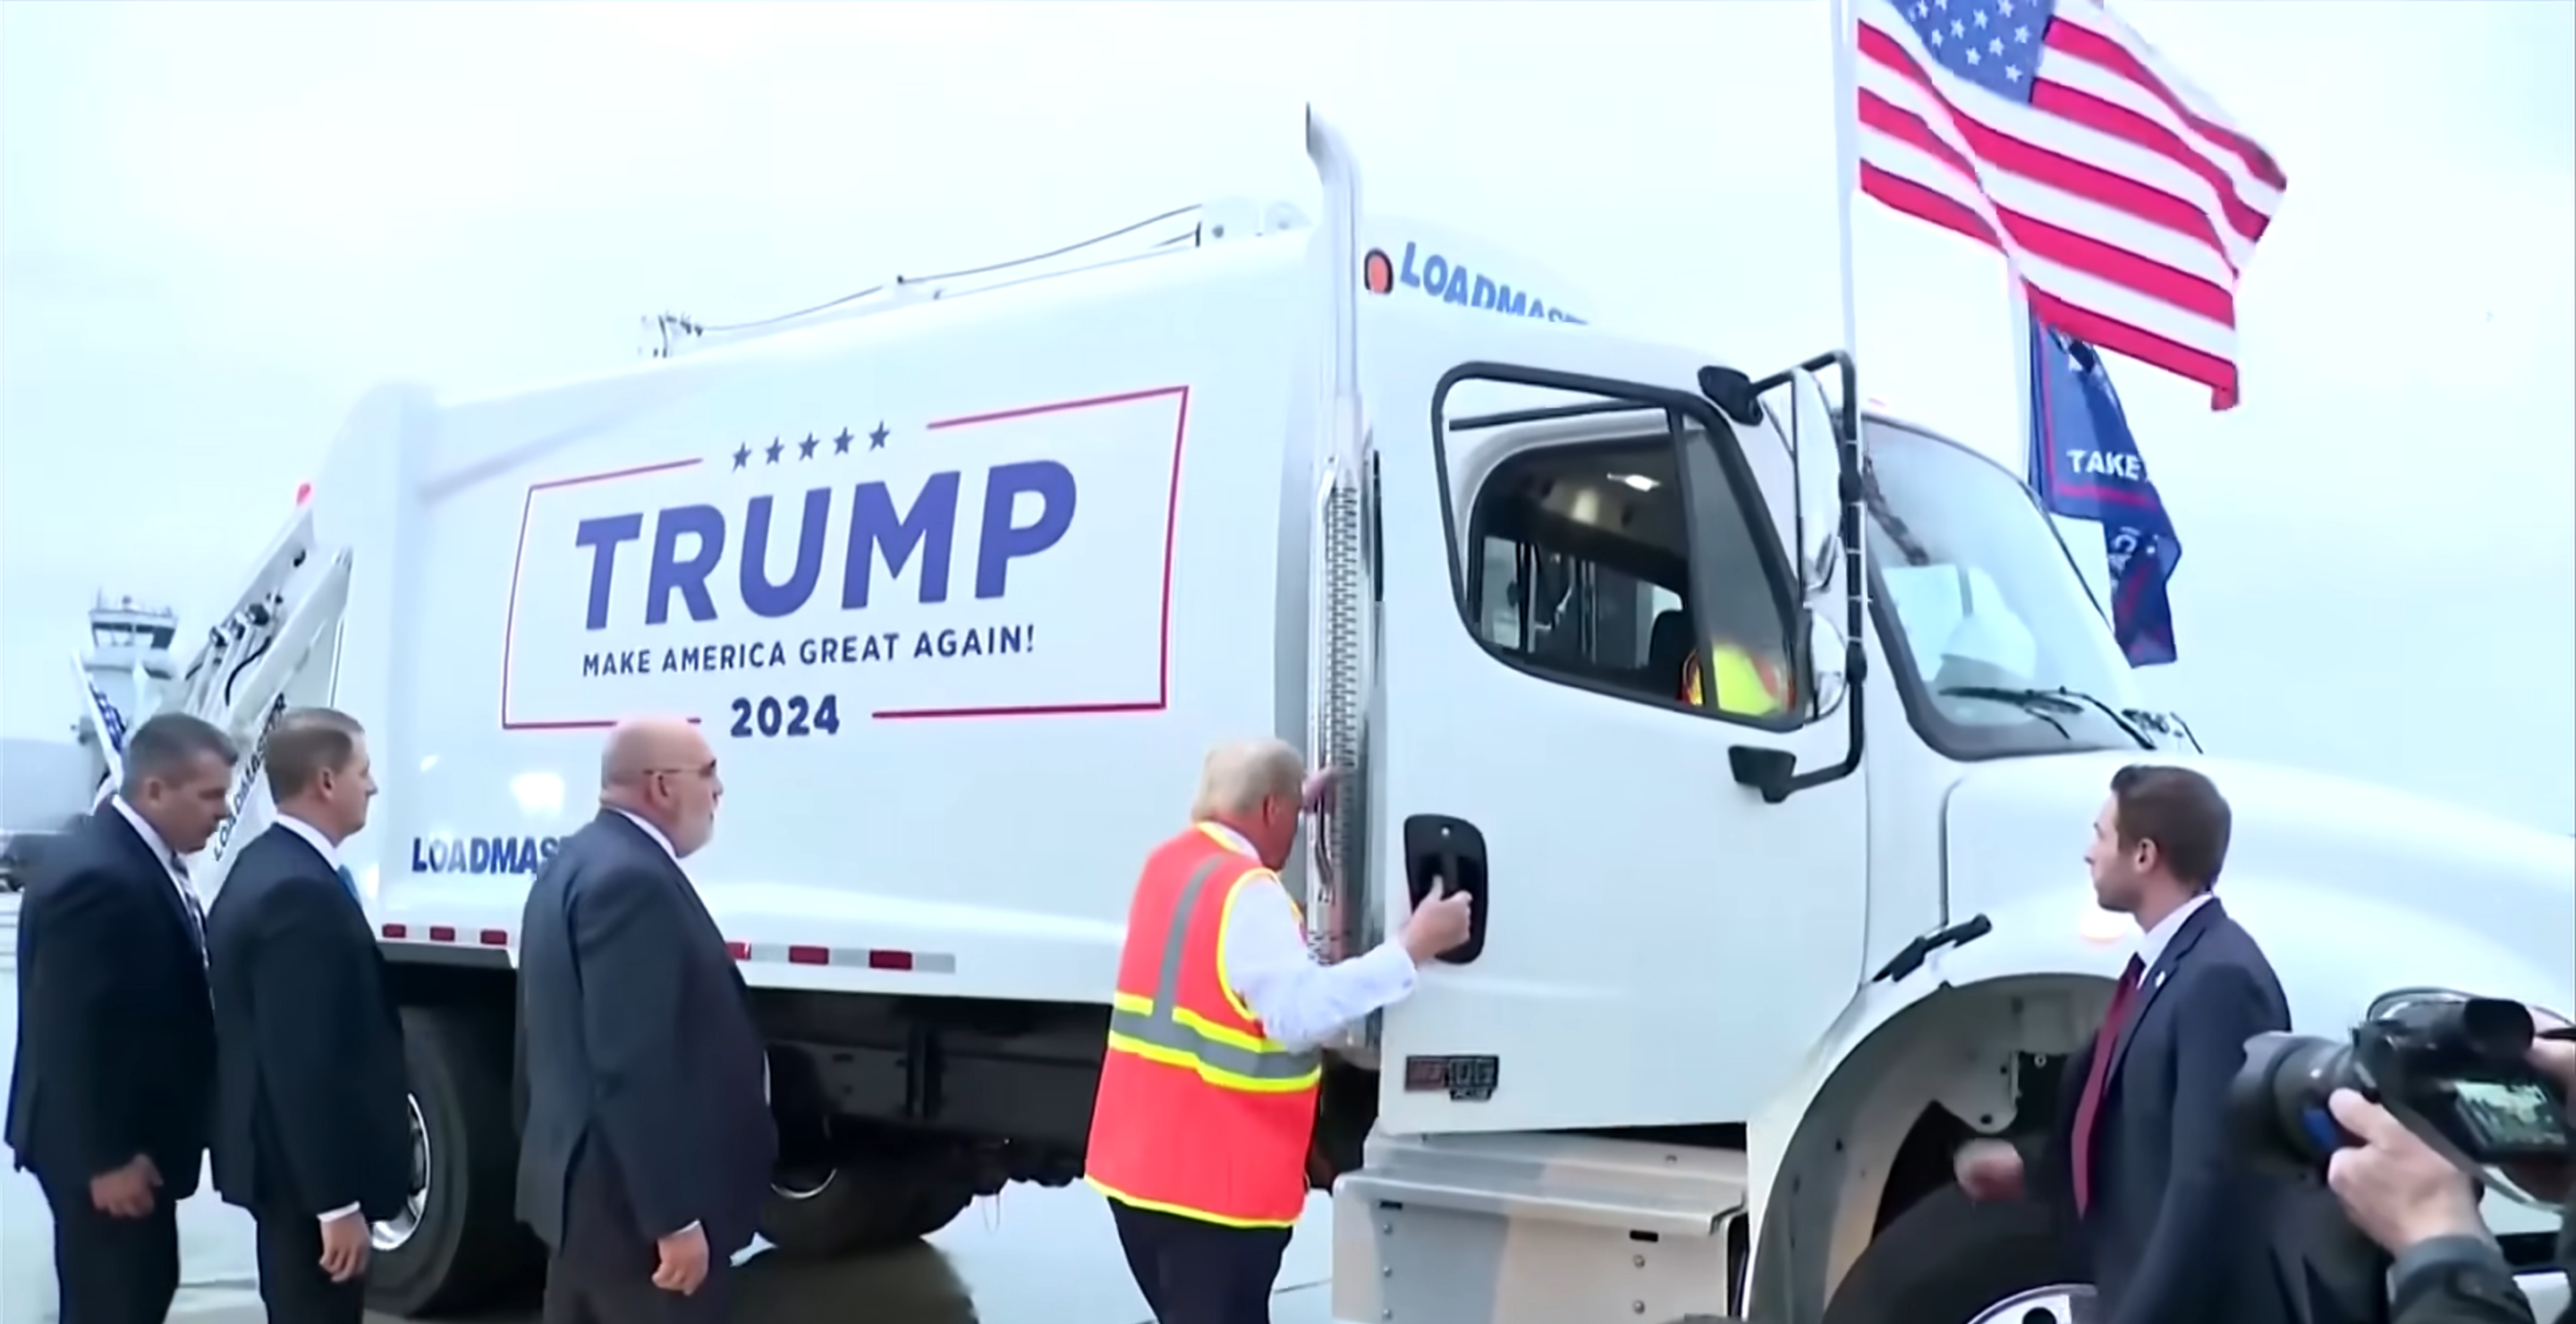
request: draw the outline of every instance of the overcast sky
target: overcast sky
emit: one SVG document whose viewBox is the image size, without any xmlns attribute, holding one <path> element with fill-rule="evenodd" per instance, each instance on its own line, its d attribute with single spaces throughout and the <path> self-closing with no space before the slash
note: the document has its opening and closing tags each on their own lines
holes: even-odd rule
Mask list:
<svg viewBox="0 0 2576 1324">
<path fill-rule="evenodd" d="M 1313 198 L 1297 111 L 1310 98 L 1343 121 L 1363 159 L 1371 204 L 1482 233 L 1574 277 L 1625 329 L 1702 344 L 1758 371 L 1838 338 L 1829 34 L 1821 4 L 1164 5 L 7 5 L 0 13 L 0 726 L 14 736 L 60 732 L 76 702 L 64 666 L 93 588 L 168 600 L 196 627 L 222 608 L 354 398 L 387 377 L 482 392 L 615 366 L 638 353 L 641 315 L 675 308 L 715 322 L 777 313 L 911 272 L 1020 256 L 1213 195 Z M 2560 830 L 2576 827 L 2576 101 L 2570 79 L 2576 4 L 2133 1 L 2119 7 L 2284 163 L 2288 202 L 2250 268 L 2241 303 L 2245 405 L 2213 416 L 2204 391 L 2115 359 L 2114 372 L 2188 550 L 2173 590 L 2182 661 L 2146 678 L 2218 750 L 2347 771 L 2488 806 Z M 2007 456 L 2019 454 L 2000 263 L 1971 243 L 1862 204 L 1860 352 L 1868 392 Z"/>
</svg>

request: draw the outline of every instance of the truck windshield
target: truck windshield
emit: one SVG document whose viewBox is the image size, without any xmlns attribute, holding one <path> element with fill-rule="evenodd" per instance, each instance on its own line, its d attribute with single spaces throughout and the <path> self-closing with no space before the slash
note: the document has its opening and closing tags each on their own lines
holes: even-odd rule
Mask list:
<svg viewBox="0 0 2576 1324">
<path fill-rule="evenodd" d="M 1911 722 L 1932 747 L 1954 758 L 2141 747 L 2118 714 L 2141 706 L 2133 680 L 2097 604 L 2045 513 L 2011 472 L 1966 448 L 1904 427 L 1869 422 L 1869 554 L 1883 611 L 1877 615 Z"/>
</svg>

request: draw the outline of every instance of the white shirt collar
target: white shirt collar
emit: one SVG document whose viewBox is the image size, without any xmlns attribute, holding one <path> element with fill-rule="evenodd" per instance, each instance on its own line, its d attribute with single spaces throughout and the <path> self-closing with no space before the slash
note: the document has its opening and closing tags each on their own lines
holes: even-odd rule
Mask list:
<svg viewBox="0 0 2576 1324">
<path fill-rule="evenodd" d="M 675 865 L 679 863 L 679 858 L 669 838 L 659 828 L 636 814 L 611 805 L 612 810 L 627 819 L 643 832 L 672 859 Z"/>
<path fill-rule="evenodd" d="M 325 834 L 311 824 L 290 814 L 279 812 L 276 819 L 278 824 L 301 838 L 317 852 L 335 871 L 343 866 L 336 848 Z"/>
<path fill-rule="evenodd" d="M 2153 971 L 2186 921 L 2200 908 L 2212 899 L 2211 893 L 2204 892 L 2189 899 L 2142 936 L 2138 953 L 2142 971 Z"/>
<path fill-rule="evenodd" d="M 139 835 L 152 853 L 174 877 L 181 876 L 181 870 L 174 852 L 156 830 L 120 794 L 110 796 L 109 802 Z"/>
<path fill-rule="evenodd" d="M 1247 838 L 1232 828 L 1213 821 L 1201 821 L 1195 825 L 1204 833 L 1226 848 L 1236 853 L 1257 858 L 1258 852 Z"/>
</svg>

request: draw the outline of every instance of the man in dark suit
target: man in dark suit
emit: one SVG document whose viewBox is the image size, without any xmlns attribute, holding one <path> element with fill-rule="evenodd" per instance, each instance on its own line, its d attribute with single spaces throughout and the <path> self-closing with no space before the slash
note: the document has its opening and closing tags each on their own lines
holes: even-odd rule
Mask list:
<svg viewBox="0 0 2576 1324">
<path fill-rule="evenodd" d="M 202 849 L 227 815 L 235 747 L 217 727 L 185 714 L 164 714 L 145 721 L 126 740 L 123 783 L 53 852 L 23 898 L 17 939 L 18 1035 L 7 1108 L 6 1137 L 18 1167 L 34 1171 L 52 1214 L 60 1318 L 71 1324 L 161 1324 L 172 1302 L 180 1276 L 174 1204 L 195 1191 L 206 1145 L 215 1048 L 204 955 L 202 910 L 187 881 L 183 857 Z"/>
<path fill-rule="evenodd" d="M 2041 1196 L 2076 1220 L 2091 1253 L 2100 1317 L 2110 1324 L 2285 1324 L 2295 1316 L 2284 1283 L 2280 1239 L 2292 1192 L 2286 1182 L 2259 1173 L 2241 1157 L 2228 1121 L 2227 1094 L 2251 1035 L 2290 1028 L 2286 995 L 2258 946 L 2212 895 L 2232 831 L 2229 806 L 2207 777 L 2185 768 L 2136 765 L 2116 773 L 2086 856 L 2099 905 L 2132 916 L 2143 934 L 2094 1043 L 2070 1058 Z M 1979 1199 L 2010 1195 L 2022 1189 L 2021 1161 L 2009 1145 L 1985 1140 L 1961 1151 L 1959 1179 Z"/>
<path fill-rule="evenodd" d="M 520 962 L 521 1056 L 526 1108 L 518 1182 L 518 1211 L 552 1250 L 544 1314 L 547 1324 L 645 1324 L 723 1319 L 729 1302 L 731 1256 L 749 1244 L 772 1172 L 776 1138 L 766 1100 L 764 1051 L 744 985 L 727 945 L 679 863 L 710 840 L 722 791 L 715 756 L 696 726 L 672 720 L 638 720 L 612 731 L 602 762 L 601 813 L 563 843 L 533 882 L 524 911 Z"/>
<path fill-rule="evenodd" d="M 240 851 L 208 916 L 208 947 L 218 1035 L 218 1091 L 211 1167 L 217 1191 L 255 1216 L 260 1290 L 270 1324 L 359 1324 L 371 1222 L 399 1212 L 411 1187 L 411 1154 L 401 1029 L 354 877 L 339 857 L 339 845 L 364 827 L 375 785 L 361 725 L 335 710 L 307 709 L 282 713 L 266 740 L 265 773 L 278 814 L 275 825 Z"/>
</svg>

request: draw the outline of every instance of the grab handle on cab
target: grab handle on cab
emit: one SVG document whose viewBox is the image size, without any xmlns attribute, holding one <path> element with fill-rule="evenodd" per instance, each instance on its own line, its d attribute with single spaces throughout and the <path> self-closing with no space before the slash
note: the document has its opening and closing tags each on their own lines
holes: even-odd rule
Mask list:
<svg viewBox="0 0 2576 1324">
<path fill-rule="evenodd" d="M 1469 938 L 1463 944 L 1436 959 L 1460 966 L 1476 961 L 1484 948 L 1492 905 L 1486 843 L 1479 829 L 1465 820 L 1447 815 L 1419 814 L 1406 818 L 1403 828 L 1404 861 L 1409 903 L 1418 906 L 1431 892 L 1436 880 L 1444 880 L 1451 890 L 1465 891 L 1473 901 Z"/>
</svg>

